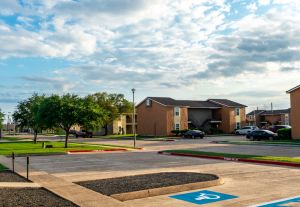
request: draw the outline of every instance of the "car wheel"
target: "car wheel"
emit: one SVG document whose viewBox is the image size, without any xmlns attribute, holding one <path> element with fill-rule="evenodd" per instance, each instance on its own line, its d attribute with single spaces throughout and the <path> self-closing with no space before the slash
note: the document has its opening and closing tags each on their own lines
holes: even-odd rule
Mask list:
<svg viewBox="0 0 300 207">
<path fill-rule="evenodd" d="M 269 141 L 273 141 L 273 137 L 269 137 Z"/>
<path fill-rule="evenodd" d="M 240 134 L 237 130 L 236 135 L 240 135 Z"/>
<path fill-rule="evenodd" d="M 254 141 L 254 137 L 252 136 L 250 136 L 250 141 Z"/>
</svg>

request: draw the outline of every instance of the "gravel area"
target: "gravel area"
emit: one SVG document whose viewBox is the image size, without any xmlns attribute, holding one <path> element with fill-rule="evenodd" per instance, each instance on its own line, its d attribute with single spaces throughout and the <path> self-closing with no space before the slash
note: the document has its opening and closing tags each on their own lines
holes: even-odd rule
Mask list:
<svg viewBox="0 0 300 207">
<path fill-rule="evenodd" d="M 26 179 L 22 177 L 17 174 L 13 173 L 12 171 L 6 170 L 4 171 L 0 171 L 0 182 L 27 182 L 27 180 Z"/>
<path fill-rule="evenodd" d="M 145 175 L 130 176 L 115 178 L 96 180 L 90 181 L 76 182 L 80 185 L 100 193 L 106 195 L 110 195 L 137 191 L 156 188 L 185 184 L 190 183 L 209 181 L 218 179 L 218 176 L 210 174 L 206 174 L 187 172 L 165 172 L 167 173 L 144 174 Z"/>
<path fill-rule="evenodd" d="M 77 205 L 73 204 L 73 203 L 58 196 L 42 188 L 0 188 L 0 207 L 56 207 L 60 206 L 67 207 L 77 207 Z"/>
</svg>

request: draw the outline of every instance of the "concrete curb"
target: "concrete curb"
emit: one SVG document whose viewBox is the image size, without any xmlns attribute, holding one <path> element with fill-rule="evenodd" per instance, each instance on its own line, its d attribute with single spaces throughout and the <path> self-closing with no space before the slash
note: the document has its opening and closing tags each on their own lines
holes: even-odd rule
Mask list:
<svg viewBox="0 0 300 207">
<path fill-rule="evenodd" d="M 73 150 L 67 151 L 67 154 L 83 153 L 89 153 L 94 152 L 92 153 L 97 152 L 113 152 L 118 151 L 116 152 L 121 151 L 128 151 L 127 149 L 119 148 L 121 149 L 116 148 L 116 149 L 96 150 Z"/>
<path fill-rule="evenodd" d="M 263 164 L 267 164 L 283 166 L 296 167 L 300 167 L 300 163 L 283 162 L 279 161 L 263 160 L 256 160 L 244 158 L 234 158 L 219 156 L 200 155 L 199 155 L 184 153 L 166 152 L 160 151 L 159 154 L 168 155 L 182 156 L 189 157 L 204 158 L 209 159 L 213 159 L 229 161 L 242 162 L 252 163 Z"/>
<path fill-rule="evenodd" d="M 35 183 L 18 182 L 17 182 L 0 182 L 0 188 L 40 188 L 41 186 L 39 184 Z"/>
<path fill-rule="evenodd" d="M 126 193 L 116 194 L 110 196 L 118 200 L 123 201 L 131 200 L 149 197 L 162 195 L 176 193 L 185 191 L 189 191 L 198 189 L 210 187 L 219 185 L 224 184 L 224 180 L 222 178 L 218 178 L 218 179 L 210 181 L 201 182 L 185 184 L 181 185 L 170 186 L 166 187 L 150 189 Z"/>
</svg>

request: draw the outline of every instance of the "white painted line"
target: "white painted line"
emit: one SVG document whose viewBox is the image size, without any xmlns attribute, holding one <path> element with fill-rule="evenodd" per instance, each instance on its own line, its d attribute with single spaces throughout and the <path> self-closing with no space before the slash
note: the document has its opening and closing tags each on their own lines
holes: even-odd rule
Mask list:
<svg viewBox="0 0 300 207">
<path fill-rule="evenodd" d="M 296 197 L 292 197 L 278 200 L 273 201 L 260 204 L 256 205 L 248 206 L 249 207 L 259 207 L 265 205 L 274 204 L 275 203 L 287 201 L 293 199 L 300 198 L 300 196 L 294 196 Z"/>
</svg>

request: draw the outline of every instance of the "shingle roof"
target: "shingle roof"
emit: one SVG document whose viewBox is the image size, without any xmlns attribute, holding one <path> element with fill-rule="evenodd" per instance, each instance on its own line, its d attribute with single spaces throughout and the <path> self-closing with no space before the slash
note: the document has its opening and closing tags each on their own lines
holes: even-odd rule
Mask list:
<svg viewBox="0 0 300 207">
<path fill-rule="evenodd" d="M 233 107 L 247 107 L 247 106 L 233 101 L 226 99 L 208 99 L 208 101 L 218 104 L 222 106 Z"/>
<path fill-rule="evenodd" d="M 147 97 L 149 98 L 164 105 L 173 106 L 178 106 L 177 100 L 167 97 Z"/>
<path fill-rule="evenodd" d="M 286 114 L 290 113 L 290 109 L 282 109 L 278 110 L 274 110 L 270 111 L 272 110 L 267 110 L 260 114 L 263 115 L 273 115 Z"/>
<path fill-rule="evenodd" d="M 192 108 L 220 108 L 220 106 L 211 102 L 206 101 L 202 101 L 188 100 L 178 100 L 177 102 L 181 104 L 182 105 L 188 106 Z"/>
<path fill-rule="evenodd" d="M 285 92 L 290 93 L 298 89 L 300 89 L 300 85 L 299 85 Z"/>
<path fill-rule="evenodd" d="M 246 115 L 248 116 L 249 115 L 255 115 L 253 114 L 258 115 L 266 111 L 264 110 L 254 110 L 250 112 Z"/>
<path fill-rule="evenodd" d="M 167 97 L 147 97 L 150 99 L 157 102 L 167 106 L 183 106 L 193 108 L 221 108 L 222 104 L 220 104 L 207 100 L 207 101 L 189 100 L 177 100 Z M 237 103 L 226 99 L 221 99 L 224 100 L 225 100 L 230 103 L 236 107 L 245 107 L 244 105 L 240 104 Z"/>
</svg>

